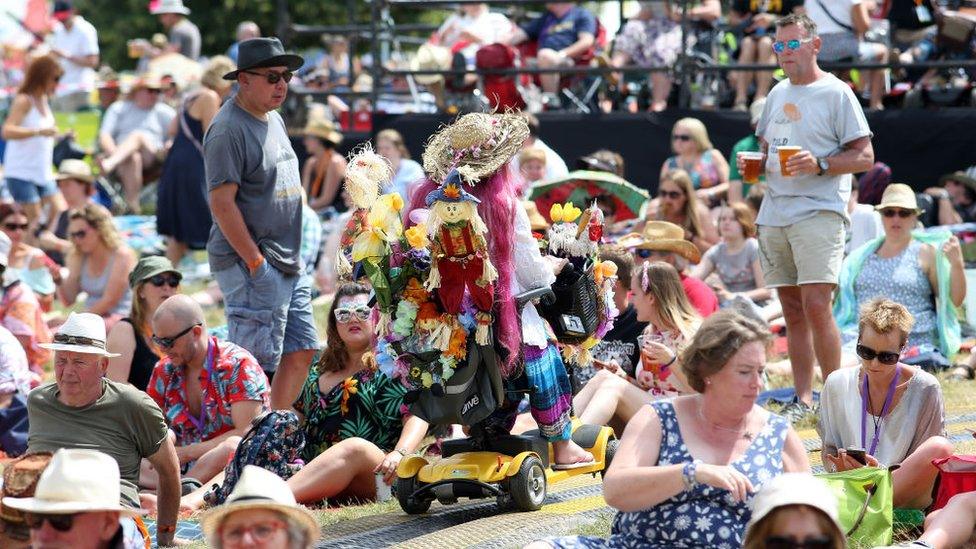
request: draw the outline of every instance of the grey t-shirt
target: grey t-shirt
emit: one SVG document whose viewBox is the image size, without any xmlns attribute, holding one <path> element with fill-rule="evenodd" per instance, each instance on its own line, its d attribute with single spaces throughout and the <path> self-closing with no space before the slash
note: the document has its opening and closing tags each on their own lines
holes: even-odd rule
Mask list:
<svg viewBox="0 0 976 549">
<path fill-rule="evenodd" d="M 28 439 L 28 452 L 54 452 L 62 448 L 94 449 L 109 455 L 119 463 L 123 498 L 138 504 L 138 482 L 142 458 L 148 458 L 156 453 L 167 437 L 168 427 L 163 413 L 149 395 L 127 384 L 113 382 L 103 378 L 103 395 L 93 403 L 84 407 L 70 407 L 57 400 L 59 390 L 56 383 L 49 383 L 30 392 L 27 405 L 30 421 Z"/>
<path fill-rule="evenodd" d="M 298 274 L 302 268 L 300 253 L 302 217 L 302 190 L 297 157 L 290 143 L 283 120 L 277 112 L 268 112 L 268 121 L 261 121 L 237 105 L 232 98 L 224 104 L 214 118 L 204 140 L 205 168 L 208 188 L 212 190 L 224 184 L 238 184 L 236 202 L 252 238 L 270 264 L 286 274 Z M 232 267 L 240 259 L 217 224 L 213 223 L 207 247 L 211 270 L 215 272 Z"/>
<path fill-rule="evenodd" d="M 154 146 L 158 149 L 165 142 L 169 126 L 176 114 L 174 109 L 160 101 L 159 101 L 149 110 L 139 108 L 134 102 L 124 100 L 114 102 L 105 112 L 99 131 L 110 135 L 117 145 L 134 131 L 138 130 L 149 136 Z"/>
<path fill-rule="evenodd" d="M 709 260 L 728 291 L 733 292 L 746 292 L 756 289 L 757 285 L 753 268 L 754 262 L 759 259 L 759 248 L 758 241 L 754 238 L 747 238 L 743 248 L 734 253 L 730 253 L 725 242 L 721 242 L 712 247 L 705 253 L 704 258 Z"/>
<path fill-rule="evenodd" d="M 171 28 L 168 37 L 169 42 L 178 46 L 178 52 L 183 55 L 193 60 L 197 60 L 200 56 L 201 44 L 201 36 L 198 27 L 186 18 L 184 18 Z"/>
<path fill-rule="evenodd" d="M 757 220 L 758 225 L 783 227 L 814 216 L 821 211 L 833 211 L 847 220 L 846 207 L 851 189 L 851 175 L 825 176 L 809 175 L 786 177 L 782 174 L 778 157 L 778 148 L 785 145 L 798 146 L 819 158 L 833 155 L 841 151 L 844 145 L 860 138 L 872 135 L 861 107 L 851 89 L 832 74 L 827 74 L 807 85 L 794 85 L 787 79 L 777 84 L 769 94 L 755 134 L 768 142 L 769 159 L 766 164 L 766 191 Z"/>
</svg>

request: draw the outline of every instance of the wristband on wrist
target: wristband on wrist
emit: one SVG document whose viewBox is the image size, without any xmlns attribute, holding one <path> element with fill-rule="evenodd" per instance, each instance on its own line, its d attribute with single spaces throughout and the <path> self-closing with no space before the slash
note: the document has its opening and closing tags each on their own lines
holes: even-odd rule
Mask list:
<svg viewBox="0 0 976 549">
<path fill-rule="evenodd" d="M 256 259 L 252 261 L 247 263 L 247 267 L 252 274 L 258 269 L 265 260 L 264 255 L 259 255 Z"/>
<path fill-rule="evenodd" d="M 401 454 L 401 456 L 405 457 L 411 453 L 406 450 L 401 448 L 400 448 L 398 448 L 394 451 Z"/>
<path fill-rule="evenodd" d="M 157 533 L 175 533 L 176 529 L 176 525 L 165 525 L 157 524 Z"/>
<path fill-rule="evenodd" d="M 701 462 L 701 460 L 696 459 L 692 461 L 685 463 L 682 469 L 682 477 L 686 490 L 693 490 L 698 484 L 696 477 L 697 467 Z"/>
<path fill-rule="evenodd" d="M 660 367 L 668 367 L 672 365 L 676 362 L 677 358 L 677 353 L 674 353 L 670 361 L 665 364 L 664 364 Z"/>
</svg>

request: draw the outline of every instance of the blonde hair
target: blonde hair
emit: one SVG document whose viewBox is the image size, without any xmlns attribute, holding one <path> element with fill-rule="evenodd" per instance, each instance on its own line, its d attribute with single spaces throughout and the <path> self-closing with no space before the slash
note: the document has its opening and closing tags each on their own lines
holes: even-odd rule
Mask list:
<svg viewBox="0 0 976 549">
<path fill-rule="evenodd" d="M 900 342 L 902 346 L 906 343 L 915 321 L 908 309 L 901 304 L 885 298 L 875 298 L 864 305 L 860 310 L 858 325 L 859 338 L 863 333 L 865 328 L 869 327 L 878 334 L 885 335 L 897 330 L 901 332 Z"/>
<path fill-rule="evenodd" d="M 685 196 L 685 203 L 683 209 L 684 220 L 682 224 L 683 228 L 688 229 L 692 236 L 701 236 L 705 233 L 698 217 L 698 199 L 690 176 L 685 170 L 679 169 L 666 172 L 661 181 L 662 183 L 666 181 L 673 183 L 679 187 Z M 659 206 L 657 216 L 659 220 L 664 220 L 662 209 Z"/>
<path fill-rule="evenodd" d="M 707 130 L 703 122 L 696 118 L 688 117 L 678 120 L 674 125 L 672 131 L 673 136 L 674 130 L 680 126 L 688 130 L 690 136 L 693 142 L 695 142 L 700 153 L 710 150 L 714 148 L 709 138 Z"/>
<path fill-rule="evenodd" d="M 519 163 L 524 164 L 533 160 L 539 161 L 545 165 L 546 163 L 546 158 L 545 151 L 537 147 L 529 147 L 521 151 L 519 155 Z"/>
<path fill-rule="evenodd" d="M 460 204 L 465 211 L 466 218 L 471 227 L 473 233 L 477 234 L 484 235 L 488 232 L 485 224 L 478 214 L 476 204 L 469 201 L 462 201 Z M 433 215 L 428 218 L 428 234 L 433 237 L 439 232 L 443 222 L 443 216 L 441 211 L 446 203 L 442 201 L 435 201 L 430 208 Z"/>
<path fill-rule="evenodd" d="M 811 513 L 815 515 L 817 523 L 821 531 L 828 534 L 831 539 L 831 549 L 845 549 L 846 541 L 839 531 L 833 521 L 823 511 L 807 505 L 788 505 L 778 507 L 771 511 L 758 522 L 751 526 L 747 531 L 743 547 L 745 549 L 762 549 L 766 548 L 766 542 L 773 532 L 777 517 L 785 510 L 797 510 L 801 512 Z"/>
<path fill-rule="evenodd" d="M 736 353 L 749 342 L 761 342 L 765 347 L 772 338 L 768 328 L 758 321 L 731 310 L 723 310 L 713 314 L 704 320 L 692 339 L 682 352 L 680 358 L 681 367 L 685 374 L 692 389 L 700 393 L 704 393 L 706 385 L 705 379 L 722 370 Z"/>
<path fill-rule="evenodd" d="M 69 217 L 69 221 L 77 219 L 83 220 L 94 229 L 102 243 L 109 249 L 114 251 L 121 247 L 123 244 L 114 224 L 112 216 L 110 212 L 102 206 L 97 204 L 88 204 L 81 208 L 73 211 Z"/>
<path fill-rule="evenodd" d="M 641 289 L 645 295 L 650 295 L 654 297 L 658 314 L 661 319 L 667 326 L 659 326 L 657 328 L 674 327 L 686 341 L 697 331 L 702 319 L 688 300 L 677 269 L 669 263 L 658 261 L 645 261 L 641 267 Z"/>
<path fill-rule="evenodd" d="M 211 58 L 204 70 L 200 78 L 200 83 L 204 86 L 215 91 L 221 91 L 230 87 L 234 81 L 223 80 L 223 75 L 236 69 L 235 63 L 228 56 L 219 55 Z"/>
<path fill-rule="evenodd" d="M 384 129 L 377 133 L 376 138 L 377 145 L 381 139 L 389 140 L 393 146 L 397 149 L 400 154 L 402 159 L 410 159 L 411 157 L 409 151 L 405 145 L 403 136 L 396 129 Z"/>
</svg>

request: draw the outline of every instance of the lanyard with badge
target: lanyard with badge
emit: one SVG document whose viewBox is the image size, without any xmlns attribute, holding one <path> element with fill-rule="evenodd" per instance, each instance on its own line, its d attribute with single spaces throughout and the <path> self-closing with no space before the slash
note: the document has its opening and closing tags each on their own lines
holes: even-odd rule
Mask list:
<svg viewBox="0 0 976 549">
<path fill-rule="evenodd" d="M 874 433 L 868 454 L 874 456 L 879 442 L 881 428 L 888 414 L 891 403 L 893 399 L 896 387 L 900 377 L 900 370 L 896 370 L 895 374 L 889 385 L 880 415 L 877 419 L 872 416 L 875 428 Z M 862 448 L 869 448 L 866 444 L 866 429 L 868 410 L 868 403 L 870 398 L 868 377 L 865 372 L 862 388 L 863 389 L 862 402 L 861 433 L 861 442 Z"/>
<path fill-rule="evenodd" d="M 206 384 L 202 384 L 201 389 L 201 394 L 199 418 L 193 416 L 187 407 L 186 413 L 187 417 L 196 428 L 199 433 L 203 434 L 205 422 L 206 406 L 205 400 L 206 400 L 208 386 L 211 385 L 211 380 L 213 373 L 213 366 L 215 361 L 216 347 L 213 343 L 213 339 L 208 342 L 207 356 L 205 363 L 205 367 L 207 374 Z"/>
</svg>

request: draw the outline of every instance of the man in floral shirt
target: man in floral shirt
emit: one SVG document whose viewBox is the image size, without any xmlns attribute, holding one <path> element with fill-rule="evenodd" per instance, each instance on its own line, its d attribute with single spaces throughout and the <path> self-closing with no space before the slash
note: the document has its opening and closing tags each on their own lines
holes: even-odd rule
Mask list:
<svg viewBox="0 0 976 549">
<path fill-rule="evenodd" d="M 266 374 L 253 356 L 243 348 L 208 335 L 203 312 L 197 303 L 185 295 L 174 295 L 161 304 L 152 319 L 153 341 L 166 354 L 155 367 L 146 391 L 160 407 L 167 419 L 184 475 L 205 483 L 222 471 L 253 419 L 269 409 L 269 386 Z"/>
</svg>

